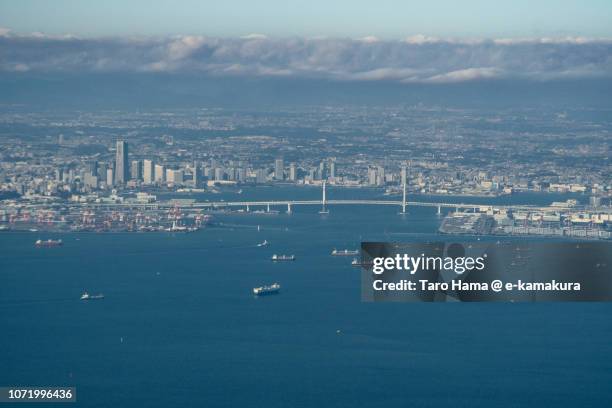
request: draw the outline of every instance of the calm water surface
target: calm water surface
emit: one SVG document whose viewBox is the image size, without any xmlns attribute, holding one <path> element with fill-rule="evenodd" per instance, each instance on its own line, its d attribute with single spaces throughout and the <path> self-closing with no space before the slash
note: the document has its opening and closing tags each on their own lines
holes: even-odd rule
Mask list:
<svg viewBox="0 0 612 408">
<path fill-rule="evenodd" d="M 65 234 L 62 248 L 35 249 L 33 241 L 53 234 L 0 233 L 0 385 L 75 385 L 78 391 L 78 407 L 192 406 L 217 407 L 267 406 L 272 407 L 433 407 L 610 406 L 612 373 L 612 306 L 608 304 L 401 304 L 360 303 L 359 270 L 350 266 L 350 258 L 329 257 L 332 248 L 357 248 L 361 240 L 433 240 L 439 222 L 434 209 L 414 208 L 407 217 L 398 216 L 396 207 L 332 207 L 330 215 L 319 215 L 316 208 L 295 208 L 293 215 L 216 215 L 219 225 L 193 234 Z M 318 189 L 268 189 L 208 195 L 202 199 L 287 198 L 287 192 L 299 198 L 317 198 Z M 252 287 L 274 282 L 282 283 L 282 295 L 256 299 L 251 294 Z M 332 191 L 334 198 L 382 197 L 380 190 Z M 84 290 L 105 293 L 105 300 L 86 302 L 77 300 Z M 268 259 L 274 253 L 296 254 L 297 261 L 273 264 Z M 541 203 L 552 199 L 534 195 L 499 199 Z M 255 245 L 265 239 L 272 244 L 262 249 Z"/>
</svg>

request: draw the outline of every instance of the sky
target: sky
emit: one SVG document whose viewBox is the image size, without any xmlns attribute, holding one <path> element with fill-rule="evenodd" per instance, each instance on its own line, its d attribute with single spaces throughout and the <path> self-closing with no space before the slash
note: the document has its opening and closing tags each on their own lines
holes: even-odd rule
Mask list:
<svg viewBox="0 0 612 408">
<path fill-rule="evenodd" d="M 316 37 L 320 36 L 356 38 L 370 36 L 386 39 L 398 39 L 419 34 L 427 36 L 458 37 L 560 37 L 571 36 L 594 37 L 612 37 L 612 0 L 506 0 L 502 1 L 482 0 L 429 0 L 425 1 L 393 0 L 257 0 L 223 0 L 219 1 L 193 0 L 174 1 L 162 0 L 115 0 L 93 1 L 67 0 L 0 0 L 0 27 L 22 34 L 37 32 L 57 35 L 70 34 L 82 37 L 197 35 L 221 37 L 237 37 L 255 33 L 276 37 Z"/>
<path fill-rule="evenodd" d="M 612 83 L 612 0 L 506 0 L 429 0 L 425 1 L 359 0 L 267 0 L 168 1 L 120 0 L 91 1 L 63 0 L 0 0 L 0 90 L 0 100 L 36 100 L 41 95 L 66 95 L 66 88 L 78 83 L 82 94 L 104 97 L 112 89 L 125 96 L 118 87 L 135 79 L 143 82 L 134 95 L 155 86 L 186 95 L 197 85 L 214 100 L 219 96 L 239 100 L 251 86 L 253 96 L 273 98 L 275 89 L 281 94 L 302 95 L 310 89 L 313 81 L 323 85 L 317 90 L 325 92 L 330 84 L 341 94 L 367 88 L 369 94 L 422 87 L 487 85 L 499 93 L 498 83 L 506 82 L 537 83 L 551 89 L 562 81 L 564 85 L 555 89 L 570 97 L 577 88 L 570 85 L 579 81 L 590 84 L 603 95 Z"/>
</svg>

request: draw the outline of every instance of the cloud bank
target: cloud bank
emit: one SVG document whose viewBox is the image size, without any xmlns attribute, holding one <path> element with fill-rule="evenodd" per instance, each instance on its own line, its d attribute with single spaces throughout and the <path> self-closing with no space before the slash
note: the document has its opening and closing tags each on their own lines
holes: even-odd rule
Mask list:
<svg viewBox="0 0 612 408">
<path fill-rule="evenodd" d="M 164 38 L 80 38 L 72 36 L 50 36 L 39 33 L 24 35 L 11 34 L 10 30 L 0 28 L 0 76 L 12 72 L 60 73 L 154 72 L 199 74 L 209 76 L 233 76 L 316 78 L 352 81 L 395 81 L 405 83 L 445 83 L 493 79 L 509 79 L 550 80 L 612 77 L 612 40 L 604 39 L 568 38 L 496 39 L 468 40 L 444 39 L 417 35 L 398 41 L 381 40 L 375 37 L 367 37 L 359 39 L 307 38 L 274 39 L 261 34 L 253 34 L 238 38 L 215 38 L 199 36 L 180 36 Z"/>
</svg>

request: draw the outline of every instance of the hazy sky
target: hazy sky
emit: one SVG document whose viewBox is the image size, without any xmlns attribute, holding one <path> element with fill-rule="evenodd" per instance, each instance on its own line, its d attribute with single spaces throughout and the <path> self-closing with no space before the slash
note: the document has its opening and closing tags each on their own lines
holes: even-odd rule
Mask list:
<svg viewBox="0 0 612 408">
<path fill-rule="evenodd" d="M 0 0 L 0 27 L 19 33 L 43 32 L 50 34 L 72 34 L 80 36 L 105 36 L 189 34 L 228 37 L 241 36 L 252 33 L 260 33 L 272 36 L 319 36 L 350 37 L 375 36 L 385 39 L 401 38 L 417 34 L 433 36 L 471 37 L 518 37 L 569 36 L 612 37 L 612 0 L 514 0 L 510 1 L 474 0 L 432 0 L 422 1 L 380 0 L 372 1 L 350 0 L 222 0 L 214 1 L 192 0 L 177 1 L 129 0 L 82 1 L 78 0 Z"/>
</svg>

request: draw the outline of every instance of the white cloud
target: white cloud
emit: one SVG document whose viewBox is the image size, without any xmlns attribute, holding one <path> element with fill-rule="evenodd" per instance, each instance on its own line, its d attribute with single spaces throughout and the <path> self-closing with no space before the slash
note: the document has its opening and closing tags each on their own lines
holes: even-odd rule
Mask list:
<svg viewBox="0 0 612 408">
<path fill-rule="evenodd" d="M 418 34 L 406 38 L 405 37 L 404 42 L 410 44 L 415 44 L 419 45 L 424 44 L 428 44 L 435 43 L 440 41 L 438 38 L 434 37 L 426 36 L 422 34 Z"/>
<path fill-rule="evenodd" d="M 358 40 L 364 43 L 376 43 L 380 41 L 380 40 L 378 37 L 374 36 L 366 36 L 361 38 Z"/>
<path fill-rule="evenodd" d="M 456 82 L 471 81 L 481 79 L 489 79 L 501 76 L 501 72 L 499 69 L 491 67 L 482 67 L 478 68 L 470 68 L 453 71 L 442 74 L 432 76 L 425 81 L 429 82 L 442 83 Z"/>
<path fill-rule="evenodd" d="M 250 40 L 264 40 L 268 38 L 265 34 L 255 33 L 250 33 L 252 34 L 248 34 L 241 37 L 239 38 Z"/>
<path fill-rule="evenodd" d="M 199 36 L 178 36 L 166 38 L 118 38 L 84 39 L 64 36 L 30 35 L 16 35 L 3 28 L 0 32 L 0 71 L 64 72 L 146 72 L 199 73 L 203 75 L 224 75 L 304 77 L 343 80 L 441 83 L 513 78 L 539 80 L 574 78 L 612 77 L 612 41 L 605 39 L 590 39 L 579 37 L 507 39 L 445 39 L 416 35 L 400 41 L 389 41 L 367 36 L 359 40 L 329 38 L 302 38 L 274 39 L 258 34 L 253 34 L 240 38 L 214 38 Z"/>
</svg>

